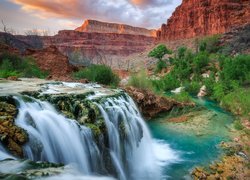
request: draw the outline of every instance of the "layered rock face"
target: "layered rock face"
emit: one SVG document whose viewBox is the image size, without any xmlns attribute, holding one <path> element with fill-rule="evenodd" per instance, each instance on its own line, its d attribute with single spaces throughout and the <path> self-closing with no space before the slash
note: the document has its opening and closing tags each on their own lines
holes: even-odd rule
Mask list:
<svg viewBox="0 0 250 180">
<path fill-rule="evenodd" d="M 63 54 L 69 57 L 71 62 L 74 64 L 84 65 L 92 63 L 97 64 L 105 64 L 117 69 L 123 69 L 127 67 L 126 57 L 132 54 L 136 54 L 142 52 L 154 44 L 155 38 L 141 35 L 122 34 L 108 33 L 96 33 L 80 32 L 68 30 L 62 30 L 56 35 L 52 37 L 42 37 L 44 47 L 48 47 L 52 45 L 56 46 Z"/>
<path fill-rule="evenodd" d="M 123 34 L 142 35 L 152 37 L 156 37 L 156 30 L 149 30 L 145 28 L 135 27 L 123 24 L 110 23 L 93 20 L 86 20 L 83 25 L 75 29 L 75 31 L 84 32 L 89 32 L 106 33 L 110 33 Z"/>
<path fill-rule="evenodd" d="M 234 27 L 243 26 L 250 23 L 250 0 L 183 0 L 182 4 L 178 7 L 176 9 L 171 18 L 167 22 L 167 24 L 163 24 L 161 28 L 157 33 L 157 39 L 165 41 L 191 38 L 194 37 L 208 35 L 219 34 L 224 33 L 230 31 Z"/>
<path fill-rule="evenodd" d="M 36 49 L 38 44 L 42 44 L 44 48 L 54 46 L 59 49 L 60 52 L 69 58 L 70 62 L 75 65 L 88 65 L 92 63 L 97 64 L 105 64 L 115 69 L 128 69 L 129 63 L 126 58 L 131 55 L 141 53 L 155 44 L 156 38 L 151 36 L 140 35 L 130 34 L 108 33 L 86 32 L 82 32 L 71 30 L 63 30 L 58 32 L 58 34 L 54 36 L 41 36 L 35 39 L 30 36 L 16 36 L 17 39 L 22 42 L 31 46 Z"/>
</svg>

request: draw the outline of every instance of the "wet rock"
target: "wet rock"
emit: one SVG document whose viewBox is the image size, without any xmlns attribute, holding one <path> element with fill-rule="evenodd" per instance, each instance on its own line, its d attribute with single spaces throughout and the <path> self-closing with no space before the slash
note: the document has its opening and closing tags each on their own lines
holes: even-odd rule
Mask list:
<svg viewBox="0 0 250 180">
<path fill-rule="evenodd" d="M 17 127 L 14 123 L 14 119 L 17 113 L 17 111 L 16 107 L 12 104 L 2 101 L 0 101 L 0 140 L 13 154 L 17 156 L 22 157 L 23 155 L 22 145 L 28 140 L 28 137 L 25 131 L 19 127 Z"/>
<path fill-rule="evenodd" d="M 141 90 L 133 87 L 128 87 L 124 89 L 124 90 L 132 97 L 139 107 L 145 118 L 149 119 L 153 117 L 162 112 L 166 112 L 170 111 L 174 108 L 182 108 L 188 106 L 192 107 L 196 105 L 193 103 L 185 103 L 177 102 L 176 100 L 170 99 L 165 97 L 157 96 L 153 93 L 149 91 L 145 90 Z"/>
<path fill-rule="evenodd" d="M 16 76 L 10 76 L 6 79 L 8 80 L 15 81 L 20 81 L 20 79 Z"/>
</svg>

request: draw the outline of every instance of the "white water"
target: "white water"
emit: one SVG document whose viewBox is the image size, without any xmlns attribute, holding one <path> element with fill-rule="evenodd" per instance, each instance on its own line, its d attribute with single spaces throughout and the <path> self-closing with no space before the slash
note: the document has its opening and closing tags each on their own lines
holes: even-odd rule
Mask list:
<svg viewBox="0 0 250 180">
<path fill-rule="evenodd" d="M 7 152 L 7 151 L 3 146 L 1 142 L 0 143 L 0 161 L 6 159 L 14 159 L 16 158 L 8 153 L 10 152 Z"/>
<path fill-rule="evenodd" d="M 98 149 L 92 137 L 91 131 L 87 128 L 79 125 L 76 121 L 68 119 L 56 112 L 56 111 L 50 104 L 46 102 L 42 102 L 38 101 L 30 103 L 26 103 L 20 99 L 17 99 L 20 105 L 19 110 L 18 116 L 16 120 L 16 124 L 24 129 L 28 132 L 29 136 L 29 142 L 24 147 L 25 156 L 34 161 L 47 161 L 57 163 L 72 164 L 76 166 L 79 170 L 85 174 L 90 174 L 93 170 L 99 170 L 100 161 L 100 157 Z"/>
<path fill-rule="evenodd" d="M 170 160 L 175 160 L 178 158 L 177 155 L 172 157 L 172 152 L 169 147 L 167 147 L 161 143 L 152 140 L 148 129 L 145 123 L 132 99 L 128 96 L 123 97 L 121 96 L 117 98 L 108 98 L 106 102 L 102 104 L 97 104 L 103 115 L 108 130 L 110 149 L 110 154 L 117 173 L 118 174 L 118 178 L 122 180 L 127 179 L 135 180 L 140 179 L 161 179 L 161 171 L 160 167 L 166 165 L 166 162 Z M 125 136 L 124 138 L 118 130 L 121 123 L 125 126 Z"/>
<path fill-rule="evenodd" d="M 105 120 L 106 127 L 108 131 L 109 148 L 109 153 L 111 160 L 111 165 L 109 164 L 115 172 L 107 172 L 109 168 L 105 167 L 107 162 L 103 162 L 106 156 L 102 154 L 103 150 L 98 148 L 92 136 L 91 130 L 78 124 L 75 120 L 67 119 L 56 111 L 53 106 L 46 102 L 42 102 L 37 100 L 33 102 L 25 102 L 19 98 L 15 98 L 19 103 L 19 113 L 15 122 L 19 126 L 26 130 L 29 135 L 29 141 L 24 147 L 24 152 L 26 157 L 34 161 L 47 161 L 51 162 L 69 164 L 74 167 L 81 174 L 63 174 L 57 178 L 66 179 L 74 175 L 78 179 L 91 177 L 93 180 L 97 176 L 101 175 L 114 176 L 121 180 L 154 179 L 162 179 L 161 167 L 163 167 L 178 160 L 178 155 L 166 144 L 152 139 L 149 131 L 134 102 L 128 95 L 115 98 L 109 98 L 102 104 L 97 104 Z"/>
</svg>

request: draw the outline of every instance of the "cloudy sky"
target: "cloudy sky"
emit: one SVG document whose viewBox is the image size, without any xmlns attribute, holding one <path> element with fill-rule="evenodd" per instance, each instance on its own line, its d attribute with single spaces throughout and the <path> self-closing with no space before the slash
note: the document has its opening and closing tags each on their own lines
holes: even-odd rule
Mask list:
<svg viewBox="0 0 250 180">
<path fill-rule="evenodd" d="M 180 4 L 182 0 L 0 0 L 0 19 L 3 20 L 7 27 L 14 29 L 17 33 L 21 34 L 31 29 L 46 30 L 53 34 L 62 29 L 74 29 L 82 24 L 85 19 L 93 19 L 110 22 L 123 23 L 135 26 L 151 28 L 159 28 L 161 24 L 166 22 L 166 21 L 171 15 L 175 8 Z M 1 31 L 3 26 L 1 25 Z"/>
</svg>

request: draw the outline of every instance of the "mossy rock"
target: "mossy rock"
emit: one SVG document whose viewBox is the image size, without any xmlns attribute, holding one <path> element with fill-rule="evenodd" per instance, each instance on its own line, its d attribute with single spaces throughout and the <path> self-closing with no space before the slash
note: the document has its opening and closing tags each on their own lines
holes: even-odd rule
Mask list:
<svg viewBox="0 0 250 180">
<path fill-rule="evenodd" d="M 17 109 L 15 106 L 15 105 L 8 103 L 5 101 L 0 101 L 0 140 L 9 150 L 11 152 L 15 155 L 21 157 L 23 157 L 23 154 L 22 145 L 26 143 L 28 139 L 28 136 L 26 132 L 22 128 L 18 127 L 14 124 L 14 120 L 17 114 Z"/>
</svg>

